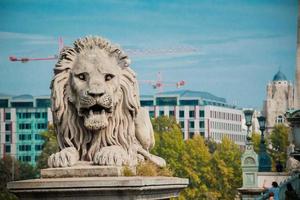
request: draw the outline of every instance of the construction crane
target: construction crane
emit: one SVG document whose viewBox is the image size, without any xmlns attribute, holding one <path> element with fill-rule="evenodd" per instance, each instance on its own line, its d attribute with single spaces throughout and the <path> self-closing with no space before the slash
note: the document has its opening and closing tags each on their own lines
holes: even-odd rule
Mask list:
<svg viewBox="0 0 300 200">
<path fill-rule="evenodd" d="M 182 80 L 175 82 L 169 82 L 163 81 L 161 72 L 158 72 L 157 75 L 157 79 L 155 80 L 139 80 L 140 83 L 144 83 L 149 84 L 151 85 L 153 89 L 157 89 L 159 92 L 163 92 L 164 87 L 168 87 L 169 86 L 179 88 L 185 85 L 187 83 L 183 80 Z"/>
<path fill-rule="evenodd" d="M 156 56 L 177 55 L 182 55 L 193 54 L 199 52 L 198 49 L 191 47 L 175 47 L 177 48 L 159 49 L 125 49 L 125 52 L 127 52 L 129 56 L 137 57 L 146 56 Z M 140 83 L 144 83 L 149 84 L 151 85 L 153 89 L 157 89 L 160 92 L 162 92 L 164 87 L 170 86 L 174 86 L 177 88 L 179 88 L 185 85 L 187 83 L 183 80 L 182 80 L 175 82 L 166 82 L 162 80 L 162 76 L 160 72 L 158 72 L 157 76 L 157 80 L 139 80 Z M 43 61 L 56 60 L 58 59 L 58 55 L 53 55 L 55 56 L 40 58 L 32 58 L 24 57 L 18 58 L 14 56 L 9 56 L 9 60 L 13 62 L 19 62 L 17 61 L 24 63 L 31 61 Z M 64 43 L 62 37 L 59 37 L 58 42 L 59 47 L 58 52 L 60 53 L 64 46 Z"/>
<path fill-rule="evenodd" d="M 180 46 L 178 47 L 169 48 L 151 49 L 125 49 L 125 52 L 131 57 L 138 57 L 163 56 L 178 56 L 182 55 L 195 54 L 199 53 L 199 50 L 197 48 L 186 46 Z M 24 57 L 18 58 L 15 56 L 9 56 L 9 60 L 13 62 L 17 62 L 18 61 L 24 63 L 31 61 L 42 61 L 57 60 L 59 55 L 55 55 L 54 56 L 41 58 L 34 58 Z M 63 49 L 64 45 L 62 37 L 59 37 L 58 41 L 59 47 L 59 49 L 58 54 L 59 54 L 62 49 Z"/>
<path fill-rule="evenodd" d="M 9 60 L 13 62 L 19 61 L 23 63 L 25 63 L 29 61 L 41 61 L 56 60 L 58 59 L 58 55 L 57 55 L 53 55 L 55 56 L 40 58 L 32 58 L 24 57 L 18 58 L 15 56 L 9 56 Z M 58 54 L 59 54 L 62 49 L 64 46 L 62 37 L 59 37 L 58 42 L 59 47 L 58 52 Z"/>
</svg>

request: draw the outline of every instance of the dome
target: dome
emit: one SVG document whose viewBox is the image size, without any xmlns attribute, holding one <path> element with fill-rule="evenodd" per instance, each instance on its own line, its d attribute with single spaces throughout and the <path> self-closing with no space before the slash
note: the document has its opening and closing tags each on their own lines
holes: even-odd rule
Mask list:
<svg viewBox="0 0 300 200">
<path fill-rule="evenodd" d="M 273 79 L 273 81 L 287 81 L 287 79 L 285 75 L 279 70 L 274 76 Z"/>
</svg>

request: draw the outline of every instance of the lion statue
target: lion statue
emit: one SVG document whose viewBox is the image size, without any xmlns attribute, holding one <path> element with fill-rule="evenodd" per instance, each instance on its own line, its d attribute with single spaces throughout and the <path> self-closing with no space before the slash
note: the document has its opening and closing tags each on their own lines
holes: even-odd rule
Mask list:
<svg viewBox="0 0 300 200">
<path fill-rule="evenodd" d="M 121 166 L 125 165 L 134 166 L 140 161 L 149 160 L 160 166 L 165 166 L 165 160 L 157 156 L 150 154 L 149 151 L 154 145 L 154 136 L 152 127 L 148 112 L 140 106 L 138 83 L 135 74 L 129 67 L 130 61 L 125 53 L 118 47 L 112 44 L 107 40 L 100 37 L 87 37 L 85 38 L 76 40 L 73 47 L 67 47 L 62 50 L 57 63 L 54 69 L 54 77 L 51 83 L 51 97 L 53 118 L 60 150 L 59 152 L 51 155 L 48 160 L 49 167 L 65 167 L 72 166 L 79 161 L 89 161 L 96 165 L 100 165 Z"/>
</svg>

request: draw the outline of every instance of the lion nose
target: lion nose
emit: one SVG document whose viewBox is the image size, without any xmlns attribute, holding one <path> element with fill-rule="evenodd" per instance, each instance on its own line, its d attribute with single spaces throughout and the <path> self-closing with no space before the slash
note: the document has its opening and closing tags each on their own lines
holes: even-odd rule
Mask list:
<svg viewBox="0 0 300 200">
<path fill-rule="evenodd" d="M 95 98 L 96 97 L 100 97 L 105 93 L 104 90 L 100 90 L 98 89 L 96 90 L 88 90 L 87 93 L 88 95 L 94 97 Z"/>
</svg>

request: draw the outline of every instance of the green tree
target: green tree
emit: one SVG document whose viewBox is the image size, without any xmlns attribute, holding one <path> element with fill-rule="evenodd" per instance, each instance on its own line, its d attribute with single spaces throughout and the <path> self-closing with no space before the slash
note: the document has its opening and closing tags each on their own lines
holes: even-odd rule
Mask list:
<svg viewBox="0 0 300 200">
<path fill-rule="evenodd" d="M 165 159 L 168 165 L 173 172 L 179 176 L 182 174 L 182 167 L 180 162 L 179 161 L 182 155 L 184 147 L 184 143 L 181 130 L 175 119 L 176 118 L 170 118 L 166 116 L 160 116 L 160 117 L 153 119 L 152 122 L 155 135 L 155 140 L 156 144 L 154 148 L 150 151 L 154 154 L 159 156 Z"/>
<path fill-rule="evenodd" d="M 259 153 L 259 147 L 260 149 L 259 145 L 260 147 L 261 134 L 254 132 L 252 134 L 252 140 L 254 148 L 254 151 L 257 153 Z"/>
<path fill-rule="evenodd" d="M 13 194 L 9 193 L 6 187 L 6 184 L 11 181 L 17 180 L 21 180 L 30 179 L 36 178 L 37 174 L 36 169 L 32 166 L 29 164 L 24 162 L 20 162 L 12 157 L 7 155 L 2 159 L 0 161 L 0 180 L 1 178 L 0 185 L 0 199 L 5 199 L 12 200 L 17 199 Z"/>
<path fill-rule="evenodd" d="M 19 180 L 21 180 L 37 178 L 39 173 L 38 172 L 37 168 L 25 162 L 19 162 L 19 178 L 18 176 Z"/>
<path fill-rule="evenodd" d="M 273 167 L 273 169 L 275 165 L 275 161 L 278 160 L 285 166 L 285 165 L 287 158 L 287 154 L 286 152 L 288 144 L 288 134 L 290 130 L 290 129 L 283 124 L 279 124 L 275 126 L 270 135 L 270 140 L 272 147 L 273 148 L 269 150 L 272 158 Z"/>
<path fill-rule="evenodd" d="M 205 143 L 206 145 L 209 149 L 209 151 L 211 154 L 214 153 L 217 148 L 217 143 L 215 141 L 208 139 L 210 140 L 205 140 Z"/>
<path fill-rule="evenodd" d="M 42 137 L 43 137 L 45 142 L 44 141 L 42 152 L 38 159 L 37 164 L 37 168 L 40 169 L 47 168 L 48 166 L 47 161 L 50 155 L 56 152 L 58 152 L 59 149 L 55 131 L 53 126 L 51 124 L 48 128 L 48 130 L 41 133 Z"/>
<path fill-rule="evenodd" d="M 204 140 L 202 136 L 196 135 L 191 139 L 187 140 L 186 143 L 184 153 L 180 161 L 182 164 L 182 168 L 184 177 L 188 177 L 190 182 L 189 187 L 184 190 L 181 194 L 181 198 L 189 199 L 193 200 L 196 199 L 212 199 L 221 198 L 221 193 L 214 189 L 217 182 L 217 180 L 212 167 L 211 163 L 212 157 L 207 146 L 206 145 Z"/>
<path fill-rule="evenodd" d="M 189 186 L 180 193 L 179 200 L 210 199 L 233 199 L 236 193 L 236 189 L 242 185 L 241 166 L 240 160 L 241 158 L 241 152 L 238 146 L 225 137 L 222 144 L 218 144 L 213 141 L 205 141 L 203 137 L 199 135 L 196 135 L 191 139 L 184 141 L 182 135 L 180 128 L 175 119 L 164 116 L 152 120 L 154 130 L 155 134 L 156 144 L 152 152 L 153 153 L 166 159 L 167 163 L 173 172 L 174 176 L 189 178 Z"/>
<path fill-rule="evenodd" d="M 242 154 L 238 146 L 226 137 L 222 138 L 222 143 L 217 144 L 217 150 L 213 153 L 211 165 L 214 171 L 214 175 L 216 179 L 215 190 L 221 194 L 222 199 L 229 199 L 227 200 L 234 199 L 237 192 L 237 188 L 242 187 L 242 174 L 241 163 L 240 159 Z"/>
</svg>

